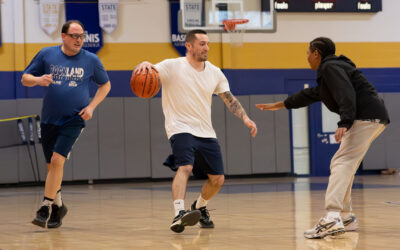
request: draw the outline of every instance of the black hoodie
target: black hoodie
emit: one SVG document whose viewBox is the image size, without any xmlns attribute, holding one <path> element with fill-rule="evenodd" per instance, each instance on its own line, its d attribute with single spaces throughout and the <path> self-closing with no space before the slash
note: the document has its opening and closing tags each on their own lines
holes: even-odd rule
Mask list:
<svg viewBox="0 0 400 250">
<path fill-rule="evenodd" d="M 383 101 L 378 95 L 377 92 L 373 86 L 356 67 L 354 63 L 349 59 L 342 55 L 338 57 L 335 55 L 330 55 L 323 59 L 318 69 L 317 78 L 317 86 L 312 88 L 308 88 L 288 97 L 284 102 L 286 108 L 291 109 L 304 107 L 318 101 L 322 101 L 330 111 L 334 112 L 340 115 L 340 120 L 337 127 L 344 127 L 350 130 L 354 120 L 377 119 L 389 121 L 389 116 Z"/>
</svg>

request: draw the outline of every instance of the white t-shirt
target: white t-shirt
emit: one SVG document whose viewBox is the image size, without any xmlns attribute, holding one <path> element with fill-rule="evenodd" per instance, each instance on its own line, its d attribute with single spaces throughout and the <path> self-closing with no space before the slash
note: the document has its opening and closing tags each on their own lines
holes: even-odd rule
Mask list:
<svg viewBox="0 0 400 250">
<path fill-rule="evenodd" d="M 167 59 L 155 65 L 160 75 L 162 86 L 162 105 L 165 118 L 165 127 L 168 138 L 175 134 L 182 133 L 189 133 L 197 137 L 210 138 L 216 138 L 215 132 L 212 126 L 211 117 L 211 113 L 212 95 L 226 92 L 230 90 L 228 82 L 225 76 L 219 68 L 207 61 L 205 63 L 205 69 L 200 72 L 196 71 L 189 63 L 185 57 L 173 59 Z"/>
</svg>

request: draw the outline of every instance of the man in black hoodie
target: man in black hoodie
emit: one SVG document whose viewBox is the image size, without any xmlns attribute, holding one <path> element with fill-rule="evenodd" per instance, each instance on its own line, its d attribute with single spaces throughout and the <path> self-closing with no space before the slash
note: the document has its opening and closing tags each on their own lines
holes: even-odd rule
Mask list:
<svg viewBox="0 0 400 250">
<path fill-rule="evenodd" d="M 263 104 L 255 104 L 259 109 L 272 111 L 284 108 L 291 109 L 304 107 L 319 101 L 323 102 L 329 110 L 340 115 L 340 119 L 335 135 L 336 142 L 341 142 L 340 147 L 331 160 L 329 182 L 325 198 L 325 205 L 327 213 L 312 229 L 305 231 L 304 236 L 308 238 L 322 238 L 328 235 L 336 235 L 358 229 L 356 218 L 352 213 L 351 200 L 351 190 L 355 174 L 364 156 L 368 150 L 373 140 L 379 136 L 389 122 L 389 116 L 382 99 L 380 99 L 374 87 L 356 67 L 352 61 L 343 55 L 335 56 L 335 44 L 328 38 L 320 37 L 311 41 L 307 53 L 307 58 L 312 70 L 318 70 L 317 77 L 317 87 L 308 88 L 288 97 L 285 101 Z"/>
</svg>

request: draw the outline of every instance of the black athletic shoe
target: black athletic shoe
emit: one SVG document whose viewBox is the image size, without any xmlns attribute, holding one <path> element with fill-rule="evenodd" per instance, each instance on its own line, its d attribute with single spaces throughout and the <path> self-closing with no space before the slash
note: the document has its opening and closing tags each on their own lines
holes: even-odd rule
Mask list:
<svg viewBox="0 0 400 250">
<path fill-rule="evenodd" d="M 64 201 L 61 207 L 59 207 L 53 203 L 52 208 L 52 210 L 50 218 L 47 225 L 48 228 L 57 228 L 61 226 L 63 217 L 67 214 L 68 210 L 64 203 Z"/>
<path fill-rule="evenodd" d="M 201 207 L 198 209 L 201 213 L 201 216 L 199 221 L 200 223 L 200 227 L 203 228 L 214 228 L 214 224 L 212 220 L 210 219 L 210 215 L 207 208 L 204 206 L 205 207 Z M 191 207 L 192 211 L 196 210 L 196 203 L 198 202 L 196 201 L 195 200 Z"/>
<path fill-rule="evenodd" d="M 33 224 L 44 228 L 46 227 L 46 224 L 50 216 L 51 211 L 51 207 L 49 206 L 43 206 L 37 211 L 36 216 L 36 217 L 32 222 Z"/>
<path fill-rule="evenodd" d="M 201 214 L 199 210 L 195 210 L 189 211 L 181 210 L 177 216 L 174 219 L 170 227 L 171 230 L 177 233 L 180 233 L 184 231 L 186 225 L 187 226 L 192 226 L 198 223 L 198 222 L 200 218 Z"/>
</svg>

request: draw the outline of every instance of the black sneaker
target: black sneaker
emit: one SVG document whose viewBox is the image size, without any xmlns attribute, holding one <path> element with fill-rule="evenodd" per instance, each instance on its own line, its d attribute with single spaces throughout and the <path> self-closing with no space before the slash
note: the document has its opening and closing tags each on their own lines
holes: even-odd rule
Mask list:
<svg viewBox="0 0 400 250">
<path fill-rule="evenodd" d="M 200 223 L 200 227 L 203 228 L 214 228 L 214 224 L 212 220 L 211 221 L 210 216 L 207 208 L 204 206 L 205 207 L 201 207 L 198 209 L 201 213 L 201 216 L 199 221 Z M 192 205 L 191 207 L 192 211 L 196 210 L 196 205 L 197 201 L 196 199 Z"/>
<path fill-rule="evenodd" d="M 170 227 L 171 230 L 177 233 L 180 233 L 184 231 L 186 225 L 187 226 L 192 226 L 198 223 L 198 222 L 200 218 L 201 214 L 199 210 L 195 210 L 189 211 L 181 210 L 177 216 L 174 219 Z"/>
<path fill-rule="evenodd" d="M 68 210 L 64 203 L 64 201 L 61 207 L 59 207 L 53 203 L 52 207 L 52 211 L 47 226 L 49 228 L 57 228 L 61 226 L 63 217 L 67 214 Z"/>
<path fill-rule="evenodd" d="M 32 222 L 33 224 L 44 228 L 46 227 L 46 224 L 50 216 L 51 211 L 51 207 L 49 206 L 43 206 L 37 211 L 36 216 L 36 217 Z"/>
</svg>

